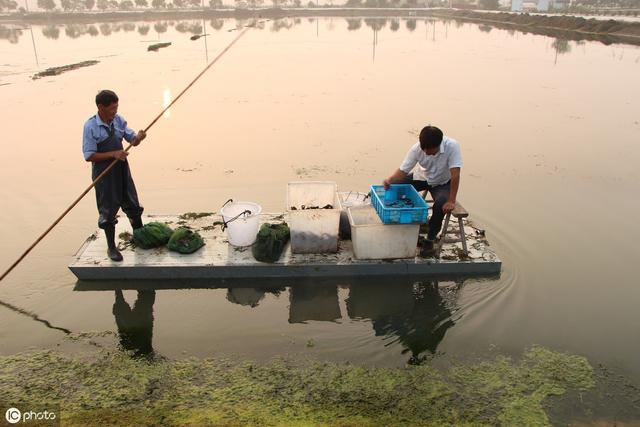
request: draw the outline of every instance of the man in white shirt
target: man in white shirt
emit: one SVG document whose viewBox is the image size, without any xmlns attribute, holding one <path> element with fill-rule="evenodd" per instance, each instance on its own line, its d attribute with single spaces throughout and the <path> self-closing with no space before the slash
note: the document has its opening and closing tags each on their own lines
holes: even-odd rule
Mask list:
<svg viewBox="0 0 640 427">
<path fill-rule="evenodd" d="M 445 214 L 450 213 L 454 208 L 460 180 L 460 171 L 463 164 L 459 143 L 451 138 L 444 136 L 442 131 L 436 127 L 430 125 L 423 128 L 419 136 L 419 142 L 415 143 L 409 150 L 399 169 L 383 182 L 386 189 L 393 183 L 411 183 L 417 191 L 428 190 L 434 201 L 429 222 L 429 230 L 427 234 L 427 240 L 423 248 L 423 255 L 431 255 L 433 251 L 433 242 L 440 231 Z M 426 180 L 414 179 L 413 170 L 416 164 L 426 172 Z"/>
</svg>

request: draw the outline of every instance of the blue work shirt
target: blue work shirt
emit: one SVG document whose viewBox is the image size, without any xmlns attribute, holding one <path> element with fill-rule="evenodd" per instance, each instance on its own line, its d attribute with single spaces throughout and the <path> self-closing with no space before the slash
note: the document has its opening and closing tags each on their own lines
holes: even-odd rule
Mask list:
<svg viewBox="0 0 640 427">
<path fill-rule="evenodd" d="M 85 122 L 83 133 L 83 152 L 85 160 L 88 160 L 94 153 L 98 152 L 98 144 L 106 140 L 109 136 L 110 126 L 102 121 L 98 113 Z M 111 123 L 116 137 L 120 139 L 124 138 L 128 142 L 135 140 L 136 134 L 132 129 L 128 127 L 125 119 L 117 113 Z"/>
</svg>

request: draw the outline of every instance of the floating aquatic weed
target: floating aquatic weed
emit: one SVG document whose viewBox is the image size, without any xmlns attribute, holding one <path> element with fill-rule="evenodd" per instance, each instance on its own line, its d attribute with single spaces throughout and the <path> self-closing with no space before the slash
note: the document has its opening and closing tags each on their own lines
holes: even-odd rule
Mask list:
<svg viewBox="0 0 640 427">
<path fill-rule="evenodd" d="M 100 62 L 96 60 L 89 60 L 77 63 L 56 67 L 47 68 L 46 70 L 37 73 L 31 78 L 34 80 L 44 77 L 49 76 L 55 76 L 68 71 L 74 70 L 80 68 L 94 65 Z"/>
<path fill-rule="evenodd" d="M 550 397 L 563 395 L 570 390 L 588 390 L 594 386 L 593 370 L 585 358 L 535 347 L 525 353 L 519 361 L 503 356 L 477 363 L 458 364 L 443 373 L 426 364 L 401 368 L 373 368 L 318 361 L 277 359 L 267 363 L 234 363 L 224 359 L 150 360 L 134 358 L 124 352 L 99 350 L 92 356 L 67 356 L 52 350 L 0 357 L 0 394 L 8 400 L 60 405 L 63 409 L 61 421 L 66 425 L 247 425 L 392 425 L 397 426 L 438 425 L 550 425 L 544 406 Z"/>
<path fill-rule="evenodd" d="M 193 220 L 198 219 L 204 217 L 211 216 L 214 214 L 211 212 L 202 212 L 198 213 L 194 212 L 186 212 L 188 213 L 181 214 L 178 218 L 182 220 Z"/>
<path fill-rule="evenodd" d="M 173 43 L 169 42 L 166 42 L 162 43 L 158 43 L 150 45 L 149 45 L 147 50 L 150 51 L 157 51 L 161 48 L 167 47 L 171 45 Z"/>
</svg>

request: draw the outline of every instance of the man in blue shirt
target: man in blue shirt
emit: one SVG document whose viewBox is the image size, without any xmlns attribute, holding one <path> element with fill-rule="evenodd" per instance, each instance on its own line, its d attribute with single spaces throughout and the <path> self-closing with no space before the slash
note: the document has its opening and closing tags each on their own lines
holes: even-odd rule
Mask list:
<svg viewBox="0 0 640 427">
<path fill-rule="evenodd" d="M 147 136 L 143 129 L 136 133 L 127 126 L 126 120 L 117 114 L 118 106 L 118 96 L 111 90 L 102 90 L 96 96 L 97 114 L 88 119 L 84 126 L 83 137 L 83 152 L 85 161 L 92 162 L 92 180 L 96 179 L 115 159 L 120 160 L 95 186 L 96 199 L 99 215 L 98 226 L 104 230 L 107 239 L 109 259 L 121 262 L 123 258 L 115 243 L 115 225 L 117 221 L 116 215 L 120 207 L 124 211 L 134 230 L 143 226 L 141 216 L 143 209 L 139 202 L 136 190 L 127 161 L 128 152 L 124 151 L 122 142 L 123 138 L 135 147 Z"/>
</svg>

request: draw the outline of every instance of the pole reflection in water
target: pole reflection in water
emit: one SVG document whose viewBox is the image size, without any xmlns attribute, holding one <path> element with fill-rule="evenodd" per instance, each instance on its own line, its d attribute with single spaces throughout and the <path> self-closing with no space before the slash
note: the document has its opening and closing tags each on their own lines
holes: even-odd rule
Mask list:
<svg viewBox="0 0 640 427">
<path fill-rule="evenodd" d="M 152 343 L 154 314 L 153 313 L 153 305 L 155 301 L 155 290 L 137 290 L 137 298 L 132 308 L 125 299 L 121 290 L 115 290 L 115 301 L 113 307 L 113 314 L 115 317 L 120 343 L 123 349 L 132 352 L 135 357 L 143 357 L 152 358 L 154 354 Z"/>
</svg>

